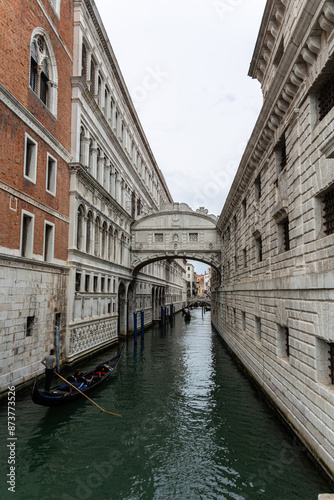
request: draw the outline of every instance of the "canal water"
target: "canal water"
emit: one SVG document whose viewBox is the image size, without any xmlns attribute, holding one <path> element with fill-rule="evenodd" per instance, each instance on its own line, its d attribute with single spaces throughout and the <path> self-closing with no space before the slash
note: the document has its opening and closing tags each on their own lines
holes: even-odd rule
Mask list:
<svg viewBox="0 0 334 500">
<path fill-rule="evenodd" d="M 265 403 L 252 384 L 236 365 L 211 326 L 209 314 L 198 309 L 193 311 L 191 322 L 186 324 L 179 313 L 173 326 L 151 328 L 145 331 L 145 339 L 135 346 L 132 339 L 124 344 L 117 375 L 91 396 L 102 408 L 122 414 L 122 418 L 103 413 L 88 401 L 77 401 L 61 408 L 50 409 L 33 405 L 29 394 L 16 396 L 16 481 L 15 494 L 8 491 L 6 483 L 8 449 L 7 444 L 7 406 L 0 407 L 1 439 L 1 499 L 30 500 L 87 500 L 97 498 L 101 500 L 179 500 L 214 499 L 317 500 L 317 494 L 331 491 L 331 486 L 308 457 L 303 447 L 285 428 L 275 414 Z M 82 369 L 94 366 L 117 352 L 116 346 L 82 365 Z"/>
</svg>

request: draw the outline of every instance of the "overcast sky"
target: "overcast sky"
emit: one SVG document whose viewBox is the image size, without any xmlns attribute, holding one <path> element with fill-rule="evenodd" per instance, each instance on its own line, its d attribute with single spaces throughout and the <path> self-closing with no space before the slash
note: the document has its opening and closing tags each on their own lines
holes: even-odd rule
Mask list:
<svg viewBox="0 0 334 500">
<path fill-rule="evenodd" d="M 121 0 L 95 0 L 100 14 L 145 132 L 159 166 L 165 177 L 174 201 L 187 203 L 194 209 L 203 206 L 209 209 L 209 213 L 220 214 L 239 162 L 260 110 L 262 103 L 261 84 L 247 76 L 266 1 L 262 0 Z"/>
</svg>

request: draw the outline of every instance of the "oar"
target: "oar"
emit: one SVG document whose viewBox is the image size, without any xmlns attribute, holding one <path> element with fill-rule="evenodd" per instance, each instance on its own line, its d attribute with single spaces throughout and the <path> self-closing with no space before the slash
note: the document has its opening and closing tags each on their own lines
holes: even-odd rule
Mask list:
<svg viewBox="0 0 334 500">
<path fill-rule="evenodd" d="M 69 382 L 69 381 L 62 377 L 59 373 L 55 372 L 54 373 L 69 385 L 72 387 L 82 395 L 85 397 L 96 406 L 104 412 L 110 414 L 120 417 L 122 417 L 122 415 L 105 410 L 96 403 L 85 394 L 76 387 Z"/>
</svg>

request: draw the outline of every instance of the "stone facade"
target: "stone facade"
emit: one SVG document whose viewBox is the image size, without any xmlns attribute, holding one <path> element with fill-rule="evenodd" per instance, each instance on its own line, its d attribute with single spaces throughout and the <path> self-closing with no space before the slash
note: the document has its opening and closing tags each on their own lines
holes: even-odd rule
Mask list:
<svg viewBox="0 0 334 500">
<path fill-rule="evenodd" d="M 48 0 L 43 0 L 33 9 L 23 0 L 12 3 L 6 2 L 1 5 L 0 29 L 2 34 L 0 52 L 0 131 L 1 135 L 0 182 L 0 287 L 1 291 L 0 318 L 0 390 L 6 389 L 9 384 L 18 384 L 31 378 L 42 371 L 41 359 L 55 343 L 55 325 L 60 327 L 60 361 L 65 359 L 66 306 L 68 273 L 67 262 L 67 247 L 69 223 L 69 186 L 70 138 L 67 125 L 71 119 L 71 68 L 73 9 L 71 0 L 63 0 L 57 13 Z"/>
<path fill-rule="evenodd" d="M 333 162 L 334 152 L 334 103 L 332 89 L 334 42 L 334 3 L 321 1 L 271 1 L 267 3 L 249 74 L 261 82 L 264 96 L 264 103 L 252 135 L 249 141 L 218 223 L 221 234 L 222 260 L 222 283 L 213 294 L 213 322 L 220 334 L 255 379 L 275 403 L 281 413 L 329 474 L 334 475 L 334 411 L 334 337 L 333 330 L 334 308 L 334 262 L 333 255 L 334 233 L 332 204 L 334 184 Z"/>
<path fill-rule="evenodd" d="M 154 262 L 134 277 L 131 265 L 131 226 L 138 216 L 172 201 L 168 188 L 147 141 L 94 2 L 87 0 L 53 2 L 40 0 L 32 10 L 30 3 L 20 1 L 3 3 L 0 24 L 2 36 L 0 51 L 0 125 L 2 145 L 0 163 L 0 202 L 1 206 L 0 231 L 0 285 L 3 297 L 0 307 L 1 336 L 0 343 L 0 392 L 6 390 L 8 384 L 19 384 L 43 372 L 40 360 L 55 344 L 55 326 L 59 327 L 59 363 L 74 360 L 114 341 L 121 335 L 133 333 L 134 323 L 133 314 L 136 309 L 143 310 L 146 326 L 159 317 L 161 305 L 174 304 L 176 311 L 182 308 L 185 290 L 185 264 L 182 258 L 172 262 Z M 138 314 L 138 328 L 142 318 Z"/>
</svg>

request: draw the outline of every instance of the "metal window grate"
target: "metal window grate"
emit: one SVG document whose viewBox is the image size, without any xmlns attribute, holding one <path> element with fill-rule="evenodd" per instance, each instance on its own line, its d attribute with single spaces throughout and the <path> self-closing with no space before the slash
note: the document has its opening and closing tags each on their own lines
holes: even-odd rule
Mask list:
<svg viewBox="0 0 334 500">
<path fill-rule="evenodd" d="M 280 166 L 282 170 L 286 167 L 288 159 L 286 148 L 286 141 L 284 136 L 281 141 L 281 159 Z"/>
<path fill-rule="evenodd" d="M 334 189 L 330 190 L 332 191 L 327 192 L 323 199 L 324 205 L 324 217 L 325 231 L 326 235 L 329 235 L 334 233 Z"/>
<path fill-rule="evenodd" d="M 329 375 L 331 380 L 331 384 L 334 384 L 334 343 L 329 343 L 329 371 L 330 369 Z"/>
<path fill-rule="evenodd" d="M 330 111 L 334 105 L 334 78 L 332 78 L 324 84 L 320 90 L 318 99 L 319 113 L 319 117 L 321 121 Z"/>
<path fill-rule="evenodd" d="M 285 251 L 286 251 L 290 250 L 290 246 L 289 229 L 289 221 L 287 217 L 282 223 L 283 231 L 284 250 Z"/>
<path fill-rule="evenodd" d="M 288 327 L 284 327 L 284 331 L 285 343 L 285 349 L 287 357 L 289 357 L 290 353 L 289 342 L 289 329 Z"/>
</svg>

